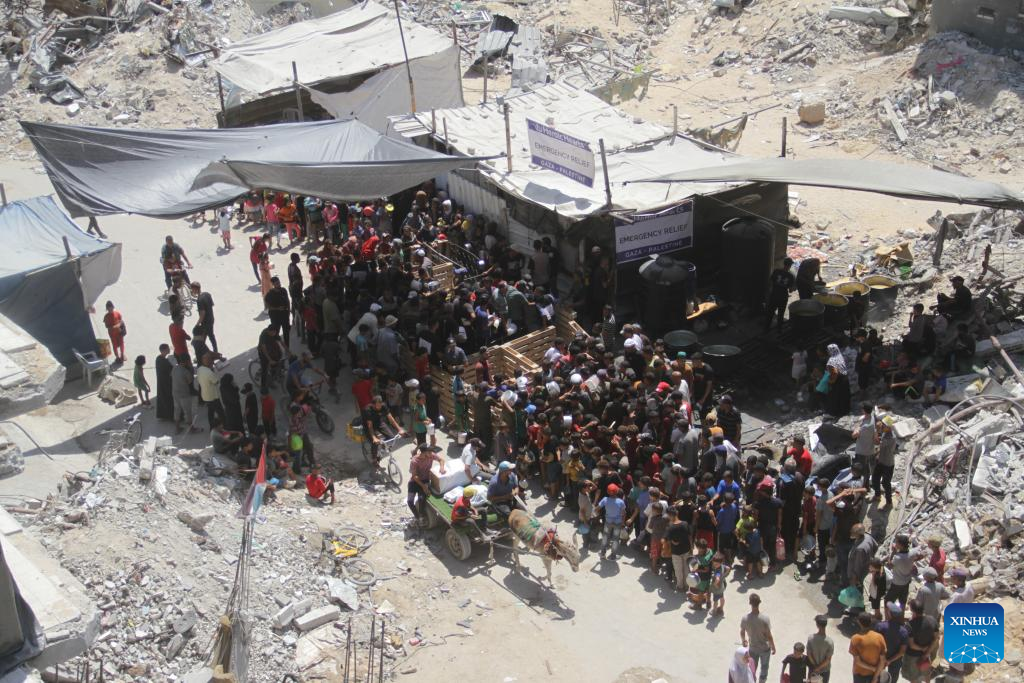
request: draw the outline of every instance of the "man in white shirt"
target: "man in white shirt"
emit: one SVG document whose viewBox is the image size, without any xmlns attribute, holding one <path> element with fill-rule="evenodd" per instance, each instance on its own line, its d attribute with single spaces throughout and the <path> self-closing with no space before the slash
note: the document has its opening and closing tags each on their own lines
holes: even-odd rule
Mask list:
<svg viewBox="0 0 1024 683">
<path fill-rule="evenodd" d="M 479 459 L 478 454 L 485 446 L 482 440 L 478 438 L 471 438 L 462 450 L 461 459 L 467 479 L 471 482 L 476 474 L 485 469 L 484 463 Z"/>
<path fill-rule="evenodd" d="M 211 353 L 206 353 L 201 360 L 201 364 L 196 375 L 199 388 L 201 401 L 206 404 L 209 423 L 212 430 L 218 419 L 222 422 L 226 416 L 221 400 L 219 385 L 219 379 L 212 367 L 215 356 Z"/>
</svg>

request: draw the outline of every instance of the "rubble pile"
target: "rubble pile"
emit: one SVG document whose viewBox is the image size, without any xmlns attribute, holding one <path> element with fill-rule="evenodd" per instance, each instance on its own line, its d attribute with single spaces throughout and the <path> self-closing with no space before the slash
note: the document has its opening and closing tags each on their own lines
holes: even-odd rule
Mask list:
<svg viewBox="0 0 1024 683">
<path fill-rule="evenodd" d="M 1021 160 L 1021 138 L 1017 134 L 1024 105 L 1024 72 L 1020 53 L 997 52 L 962 34 L 946 33 L 931 38 L 905 55 L 908 60 L 906 72 L 888 92 L 837 92 L 830 100 L 830 113 L 847 116 L 849 125 L 843 136 L 855 133 L 868 134 L 871 139 L 889 149 L 947 170 L 971 167 L 971 172 L 1011 173 Z"/>
<path fill-rule="evenodd" d="M 114 680 L 170 681 L 202 667 L 235 579 L 243 522 L 236 518 L 247 485 L 234 474 L 234 463 L 208 451 L 176 450 L 166 436 L 137 446 L 135 450 L 105 455 L 93 470 L 66 476 L 62 497 L 55 494 L 33 513 L 20 515 L 21 523 L 35 533 L 68 570 L 86 585 L 102 614 L 100 635 L 86 657 Z M 327 575 L 317 561 L 321 536 L 319 528 L 301 513 L 310 510 L 285 504 L 274 506 L 256 527 L 250 564 L 251 653 L 249 681 L 280 681 L 282 676 L 321 665 L 327 657 L 313 655 L 329 643 L 344 645 L 346 634 L 340 627 L 341 610 L 331 604 L 331 595 L 343 595 L 358 609 L 373 610 L 372 599 L 354 597 L 355 589 Z M 305 497 L 297 491 L 281 491 L 292 502 Z M 357 642 L 369 641 L 369 625 L 357 638 Z M 385 652 L 392 661 L 397 656 L 393 645 Z"/>
<path fill-rule="evenodd" d="M 913 438 L 905 470 L 911 475 L 903 484 L 904 498 L 897 530 L 909 531 L 919 538 L 938 536 L 953 541 L 946 548 L 950 560 L 968 571 L 976 590 L 989 596 L 1024 596 L 1024 441 L 1020 437 L 1024 414 L 1020 400 L 981 395 L 944 413 L 938 411 L 926 413 L 925 420 L 933 420 L 931 427 Z M 1024 398 L 1024 386 L 1008 379 L 1003 387 Z"/>
</svg>

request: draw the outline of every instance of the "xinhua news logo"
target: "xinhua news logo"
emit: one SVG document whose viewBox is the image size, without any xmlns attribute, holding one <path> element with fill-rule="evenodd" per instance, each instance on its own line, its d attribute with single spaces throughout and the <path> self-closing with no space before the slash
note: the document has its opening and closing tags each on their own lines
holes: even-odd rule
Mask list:
<svg viewBox="0 0 1024 683">
<path fill-rule="evenodd" d="M 943 630 L 944 658 L 951 663 L 997 663 L 1002 661 L 1004 654 L 1004 614 L 1002 606 L 992 603 L 952 603 L 945 608 L 943 616 Z"/>
</svg>

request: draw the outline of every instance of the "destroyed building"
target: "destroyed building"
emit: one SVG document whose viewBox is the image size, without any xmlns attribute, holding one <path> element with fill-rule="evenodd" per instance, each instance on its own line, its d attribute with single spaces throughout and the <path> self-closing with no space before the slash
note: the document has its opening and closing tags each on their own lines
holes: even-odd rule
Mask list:
<svg viewBox="0 0 1024 683">
<path fill-rule="evenodd" d="M 1019 0 L 935 0 L 932 4 L 931 27 L 934 32 L 957 31 L 970 35 L 993 47 L 1020 50 L 1024 50 L 1024 4 Z"/>
</svg>

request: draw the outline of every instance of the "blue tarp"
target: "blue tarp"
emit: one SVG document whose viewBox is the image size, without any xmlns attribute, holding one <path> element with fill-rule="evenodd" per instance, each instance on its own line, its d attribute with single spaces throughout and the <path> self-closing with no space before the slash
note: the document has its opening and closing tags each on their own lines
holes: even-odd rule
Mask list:
<svg viewBox="0 0 1024 683">
<path fill-rule="evenodd" d="M 0 242 L 6 246 L 0 253 L 0 311 L 46 347 L 62 364 L 71 366 L 74 362 L 72 347 L 84 352 L 96 350 L 96 341 L 88 311 L 104 288 L 118 279 L 121 266 L 121 246 L 92 236 L 82 230 L 47 196 L 12 202 L 0 208 Z"/>
</svg>

